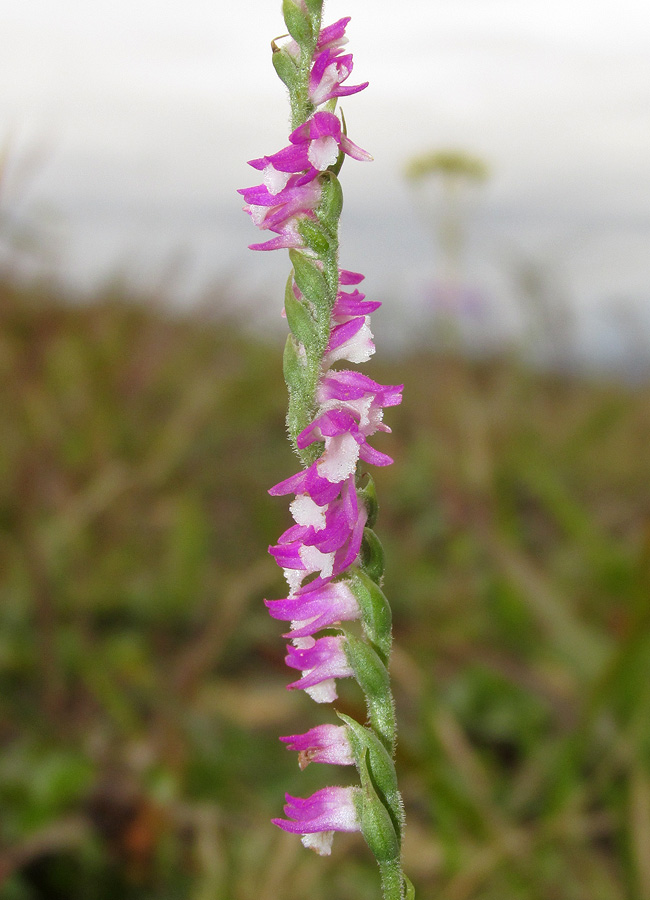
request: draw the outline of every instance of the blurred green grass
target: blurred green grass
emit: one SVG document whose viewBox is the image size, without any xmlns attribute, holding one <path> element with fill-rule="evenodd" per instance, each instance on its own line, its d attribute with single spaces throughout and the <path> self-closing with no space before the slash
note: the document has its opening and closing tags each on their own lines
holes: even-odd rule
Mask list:
<svg viewBox="0 0 650 900">
<path fill-rule="evenodd" d="M 0 282 L 0 896 L 4 900 L 281 900 L 369 900 L 379 893 L 374 864 L 357 836 L 337 836 L 333 857 L 319 860 L 268 822 L 280 809 L 284 790 L 302 794 L 351 775 L 315 765 L 302 774 L 276 737 L 325 721 L 332 712 L 287 692 L 280 625 L 269 620 L 261 598 L 282 596 L 282 579 L 264 550 L 288 524 L 286 504 L 268 497 L 266 489 L 296 469 L 285 438 L 281 349 L 245 334 L 234 322 L 171 315 L 110 290 L 87 306 L 70 306 L 47 286 L 24 288 Z M 389 412 L 393 436 L 376 440 L 395 457 L 395 466 L 375 473 L 382 508 L 378 528 L 388 559 L 385 589 L 394 607 L 396 648 L 392 665 L 401 734 L 397 761 L 409 818 L 404 861 L 423 900 L 649 900 L 650 889 L 650 387 L 532 372 L 514 357 L 472 362 L 449 355 L 421 354 L 369 365 L 368 374 L 390 383 L 405 383 L 404 406 Z M 342 685 L 340 708 L 363 719 L 362 704 L 352 686 Z"/>
</svg>

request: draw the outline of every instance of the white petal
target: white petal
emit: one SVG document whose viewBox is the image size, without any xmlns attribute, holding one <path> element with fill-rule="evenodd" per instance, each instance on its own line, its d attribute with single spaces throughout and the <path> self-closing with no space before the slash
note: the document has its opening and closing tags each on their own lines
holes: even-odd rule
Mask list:
<svg viewBox="0 0 650 900">
<path fill-rule="evenodd" d="M 346 360 L 355 363 L 360 363 L 367 362 L 376 350 L 373 341 L 373 335 L 366 321 L 360 329 L 354 336 L 332 351 L 326 354 L 324 358 L 324 365 L 326 369 L 338 360 Z"/>
<path fill-rule="evenodd" d="M 326 448 L 324 453 L 317 465 L 318 474 L 332 483 L 339 483 L 354 473 L 359 456 L 359 446 L 352 435 L 346 433 L 326 439 Z"/>
<path fill-rule="evenodd" d="M 308 527 L 313 526 L 317 532 L 326 526 L 326 522 L 325 518 L 326 508 L 318 506 L 310 496 L 306 494 L 296 495 L 295 499 L 290 505 L 290 510 L 297 524 Z"/>
<path fill-rule="evenodd" d="M 327 679 L 313 686 L 304 689 L 307 694 L 317 703 L 331 703 L 338 699 L 338 695 L 336 691 L 336 686 L 335 679 Z"/>
<path fill-rule="evenodd" d="M 316 643 L 315 639 L 311 636 L 307 636 L 300 638 L 295 638 L 291 641 L 297 649 L 309 649 L 313 647 Z"/>
<path fill-rule="evenodd" d="M 310 834 L 306 834 L 301 837 L 302 844 L 307 848 L 312 849 L 320 856 L 327 856 L 331 855 L 331 851 L 334 834 L 334 831 L 326 831 Z"/>
<path fill-rule="evenodd" d="M 323 553 L 315 547 L 311 546 L 302 546 L 299 551 L 300 558 L 309 572 L 319 571 L 323 578 L 331 576 L 333 571 L 334 553 Z"/>
<path fill-rule="evenodd" d="M 289 180 L 290 174 L 276 170 L 272 165 L 269 165 L 264 168 L 263 175 L 264 183 L 270 193 L 276 195 L 285 188 Z"/>
<path fill-rule="evenodd" d="M 308 158 L 314 167 L 320 171 L 324 171 L 328 166 L 332 165 L 337 161 L 339 153 L 339 145 L 335 138 L 331 136 L 324 136 L 311 141 L 308 153 Z"/>
<path fill-rule="evenodd" d="M 263 222 L 268 212 L 269 211 L 267 207 L 252 204 L 247 207 L 253 223 L 257 226 L 260 226 Z"/>
<path fill-rule="evenodd" d="M 292 596 L 300 587 L 304 578 L 307 573 L 302 570 L 284 568 L 284 575 L 290 589 L 290 596 Z"/>
</svg>

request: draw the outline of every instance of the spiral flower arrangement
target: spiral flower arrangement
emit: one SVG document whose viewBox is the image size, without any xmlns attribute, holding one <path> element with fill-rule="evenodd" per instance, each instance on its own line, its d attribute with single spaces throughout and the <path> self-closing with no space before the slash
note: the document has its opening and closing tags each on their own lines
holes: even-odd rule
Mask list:
<svg viewBox="0 0 650 900">
<path fill-rule="evenodd" d="M 354 678 L 365 695 L 368 719 L 365 725 L 338 711 L 339 724 L 320 725 L 300 734 L 280 738 L 297 754 L 301 769 L 311 762 L 357 766 L 361 785 L 324 787 L 306 799 L 286 795 L 285 817 L 272 820 L 283 830 L 301 835 L 303 844 L 322 855 L 330 855 L 334 832 L 362 832 L 379 865 L 385 900 L 412 900 L 413 888 L 401 869 L 401 848 L 404 819 L 393 759 L 397 734 L 388 668 L 391 640 L 391 610 L 382 588 L 384 551 L 373 529 L 378 511 L 372 476 L 360 472 L 363 464 L 385 466 L 393 461 L 368 442 L 377 431 L 391 431 L 383 422 L 383 409 L 401 403 L 401 386 L 383 386 L 357 370 L 337 367 L 340 363 L 362 364 L 375 352 L 369 316 L 380 306 L 357 289 L 364 275 L 339 267 L 338 227 L 343 201 L 339 175 L 345 157 L 364 162 L 372 157 L 348 137 L 344 118 L 336 113 L 337 99 L 365 90 L 367 83 L 348 85 L 353 66 L 352 55 L 344 51 L 349 17 L 322 27 L 322 0 L 283 0 L 287 37 L 272 44 L 274 67 L 289 91 L 293 124 L 287 147 L 248 163 L 262 175 L 263 183 L 240 191 L 255 226 L 272 235 L 251 250 L 288 249 L 292 266 L 285 293 L 284 310 L 290 331 L 284 354 L 284 373 L 289 395 L 287 424 L 290 440 L 303 465 L 299 472 L 269 490 L 273 496 L 294 495 L 290 508 L 294 523 L 269 550 L 288 580 L 288 596 L 265 601 L 272 617 L 289 622 L 286 664 L 301 675 L 287 687 L 303 690 L 320 704 L 337 700 L 337 679 Z"/>
</svg>

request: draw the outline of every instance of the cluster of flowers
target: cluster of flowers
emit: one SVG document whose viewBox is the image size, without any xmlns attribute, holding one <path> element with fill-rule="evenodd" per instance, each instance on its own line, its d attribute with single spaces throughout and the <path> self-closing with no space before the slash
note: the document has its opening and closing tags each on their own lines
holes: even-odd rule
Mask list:
<svg viewBox="0 0 650 900">
<path fill-rule="evenodd" d="M 343 132 L 339 118 L 332 112 L 319 110 L 289 135 L 290 144 L 275 154 L 249 161 L 250 165 L 263 173 L 263 185 L 240 190 L 246 202 L 245 209 L 259 228 L 274 232 L 277 236 L 263 243 L 250 245 L 253 250 L 268 250 L 284 248 L 301 248 L 305 244 L 296 227 L 301 217 L 315 218 L 315 209 L 320 205 L 322 189 L 318 176 L 337 162 L 340 151 L 358 160 L 370 160 L 371 156 L 347 138 Z M 344 85 L 353 68 L 352 54 L 342 54 L 342 48 L 347 42 L 345 28 L 350 19 L 346 17 L 320 31 L 309 79 L 308 97 L 315 108 L 339 97 L 356 93 L 367 87 L 368 83 L 351 86 Z M 293 40 L 282 49 L 293 57 L 301 51 Z"/>
<path fill-rule="evenodd" d="M 315 636 L 320 631 L 362 617 L 350 573 L 359 558 L 368 512 L 356 486 L 356 472 L 359 461 L 381 466 L 391 464 L 391 458 L 370 446 L 368 439 L 378 431 L 391 431 L 382 421 L 383 409 L 401 402 L 401 386 L 383 386 L 358 371 L 331 368 L 338 362 L 363 363 L 375 352 L 368 318 L 381 304 L 367 300 L 356 286 L 364 279 L 361 274 L 338 268 L 338 291 L 330 313 L 329 340 L 321 359 L 315 396 L 316 414 L 295 440 L 300 451 L 319 441 L 323 448 L 318 460 L 269 490 L 273 496 L 295 494 L 290 509 L 295 522 L 269 550 L 284 571 L 289 587 L 288 597 L 265 602 L 273 618 L 291 622 L 286 663 L 302 675 L 287 687 L 304 690 L 318 703 L 330 703 L 337 698 L 335 679 L 355 676 L 346 651 L 345 634 Z M 296 248 L 320 265 L 317 254 L 306 246 L 299 227 L 304 220 L 316 220 L 322 192 L 321 174 L 338 162 L 342 153 L 360 161 L 372 158 L 347 137 L 335 112 L 318 108 L 334 99 L 361 91 L 366 85 L 345 86 L 352 69 L 352 55 L 342 53 L 348 17 L 320 30 L 310 72 L 309 98 L 314 110 L 308 119 L 291 133 L 289 146 L 272 155 L 250 161 L 250 166 L 263 173 L 263 184 L 241 190 L 248 212 L 258 227 L 276 234 L 268 242 L 250 245 L 253 250 Z M 329 854 L 334 831 L 360 831 L 358 788 L 326 787 L 305 800 L 287 795 L 286 818 L 273 821 L 284 830 L 302 835 L 303 844 L 324 855 Z M 346 725 L 321 725 L 303 734 L 280 739 L 298 752 L 301 769 L 311 761 L 349 766 L 355 762 Z M 300 54 L 293 41 L 282 49 L 292 55 Z M 302 304 L 306 300 L 294 282 L 293 294 Z"/>
</svg>

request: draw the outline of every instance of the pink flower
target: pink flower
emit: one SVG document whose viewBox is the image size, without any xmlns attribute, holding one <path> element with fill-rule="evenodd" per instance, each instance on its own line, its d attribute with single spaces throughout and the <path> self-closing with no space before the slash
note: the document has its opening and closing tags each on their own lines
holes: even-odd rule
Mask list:
<svg viewBox="0 0 650 900">
<path fill-rule="evenodd" d="M 305 245 L 302 237 L 298 231 L 296 225 L 292 222 L 275 237 L 265 242 L 248 245 L 250 250 L 269 251 L 279 249 L 296 249 L 301 248 Z"/>
<path fill-rule="evenodd" d="M 348 96 L 361 91 L 368 86 L 368 82 L 352 86 L 343 86 L 343 82 L 347 80 L 353 69 L 353 61 L 352 54 L 340 55 L 340 51 L 327 48 L 318 53 L 315 59 L 311 70 L 309 84 L 309 97 L 312 103 L 317 106 L 337 97 Z"/>
<path fill-rule="evenodd" d="M 341 486 L 339 495 L 324 507 L 320 507 L 307 495 L 298 495 L 291 508 L 297 523 L 282 534 L 276 545 L 270 547 L 269 551 L 283 569 L 305 573 L 299 579 L 316 572 L 324 579 L 337 575 L 354 562 L 359 553 L 367 514 L 365 507 L 359 506 L 353 476 L 347 478 L 347 483 Z M 295 590 L 300 582 L 294 577 L 287 573 L 290 586 Z"/>
<path fill-rule="evenodd" d="M 388 427 L 381 422 L 381 409 L 382 397 L 364 397 L 364 402 L 326 403 L 327 408 L 308 426 L 298 435 L 297 442 L 299 448 L 303 449 L 316 441 L 323 441 L 325 446 L 324 451 L 317 463 L 318 474 L 329 481 L 338 482 L 350 477 L 354 472 L 359 459 L 374 465 L 384 466 L 392 463 L 392 458 L 376 450 L 368 444 L 366 438 L 379 430 L 390 431 Z"/>
<path fill-rule="evenodd" d="M 291 621 L 291 631 L 283 636 L 294 638 L 310 636 L 320 630 L 345 621 L 357 620 L 361 615 L 356 598 L 345 581 L 336 582 L 329 580 L 315 584 L 308 584 L 301 588 L 292 596 L 284 599 L 272 601 L 264 600 L 271 616 L 277 619 Z"/>
<path fill-rule="evenodd" d="M 370 154 L 352 142 L 342 131 L 340 120 L 334 113 L 319 111 L 292 132 L 289 137 L 290 145 L 274 154 L 249 161 L 249 165 L 264 173 L 264 182 L 271 193 L 279 193 L 287 184 L 291 174 L 302 173 L 296 183 L 301 184 L 314 179 L 320 173 L 336 162 L 341 151 L 356 160 L 372 160 Z"/>
<path fill-rule="evenodd" d="M 327 48 L 336 49 L 341 47 L 348 43 L 348 39 L 345 34 L 345 30 L 351 19 L 350 17 L 345 17 L 332 24 L 321 29 L 317 42 L 316 50 L 320 51 Z M 293 39 L 283 45 L 282 50 L 286 52 L 295 59 L 298 60 L 300 56 L 300 49 L 298 45 Z"/>
<path fill-rule="evenodd" d="M 299 751 L 299 765 L 302 770 L 312 762 L 340 765 L 354 765 L 354 759 L 352 751 L 347 735 L 347 727 L 326 724 L 312 728 L 304 734 L 281 737 L 280 740 L 288 745 L 289 750 Z"/>
<path fill-rule="evenodd" d="M 322 379 L 317 392 L 317 399 L 322 406 L 333 401 L 345 403 L 357 411 L 362 418 L 361 424 L 364 429 L 373 417 L 378 428 L 388 430 L 386 425 L 378 425 L 382 421 L 378 410 L 400 404 L 403 386 L 382 385 L 360 372 L 351 370 L 337 370 L 328 372 Z"/>
<path fill-rule="evenodd" d="M 330 855 L 334 832 L 359 832 L 361 828 L 354 799 L 360 792 L 360 788 L 348 787 L 325 787 L 304 800 L 287 794 L 284 812 L 290 819 L 272 819 L 274 824 L 286 831 L 302 835 L 302 844 L 314 850 L 320 855 Z"/>
<path fill-rule="evenodd" d="M 312 181 L 302 185 L 297 184 L 298 179 L 293 175 L 282 190 L 276 193 L 271 192 L 265 184 L 239 190 L 247 203 L 243 208 L 251 217 L 257 228 L 279 231 L 290 221 L 305 215 L 315 218 L 314 211 L 321 201 L 322 187 L 318 181 Z"/>
<path fill-rule="evenodd" d="M 357 273 L 347 270 L 339 269 L 339 283 L 343 285 L 354 285 L 359 283 L 364 280 L 365 276 L 361 273 Z"/>
<path fill-rule="evenodd" d="M 330 49 L 338 49 L 349 42 L 345 34 L 345 30 L 352 17 L 345 17 L 338 20 L 334 23 L 321 29 L 317 43 L 317 50 Z"/>
<path fill-rule="evenodd" d="M 296 639 L 297 646 L 287 645 L 286 664 L 290 667 L 300 670 L 304 673 L 299 680 L 288 685 L 288 689 L 304 689 L 317 703 L 331 703 L 337 698 L 335 678 L 353 677 L 354 673 L 348 662 L 344 649 L 344 635 L 337 636 L 327 636 L 317 639 L 310 637 Z"/>
<path fill-rule="evenodd" d="M 372 332 L 369 326 L 369 319 L 366 315 L 361 317 L 347 318 L 343 323 L 335 324 L 331 331 L 330 337 L 323 360 L 323 368 L 328 369 L 336 362 L 342 360 L 354 363 L 362 363 L 368 361 L 375 351 Z"/>
<path fill-rule="evenodd" d="M 332 313 L 333 320 L 337 323 L 341 323 L 345 321 L 350 317 L 361 316 L 368 316 L 382 305 L 380 301 L 366 301 L 364 294 L 356 290 L 350 292 L 338 291 L 337 298 Z"/>
</svg>

